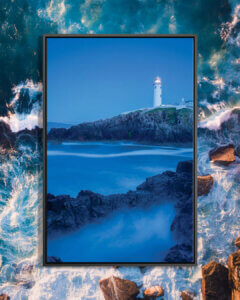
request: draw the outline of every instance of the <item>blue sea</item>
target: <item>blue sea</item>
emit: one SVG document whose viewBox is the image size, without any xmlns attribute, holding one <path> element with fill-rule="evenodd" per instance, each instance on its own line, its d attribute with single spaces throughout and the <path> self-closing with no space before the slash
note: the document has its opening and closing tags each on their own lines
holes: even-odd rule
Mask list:
<svg viewBox="0 0 240 300">
<path fill-rule="evenodd" d="M 135 190 L 137 186 L 145 181 L 147 177 L 153 176 L 161 173 L 166 170 L 170 170 L 175 171 L 179 161 L 192 159 L 192 148 L 182 148 L 162 146 L 155 146 L 125 143 L 118 142 L 114 143 L 102 143 L 98 142 L 90 143 L 71 143 L 69 142 L 56 145 L 48 143 L 47 148 L 47 192 L 55 195 L 64 194 L 76 197 L 81 190 L 88 190 L 105 195 L 117 193 L 124 193 L 130 190 Z"/>
<path fill-rule="evenodd" d="M 48 166 L 47 177 L 47 191 L 56 195 L 63 194 L 68 194 L 75 197 L 80 190 L 89 190 L 105 195 L 117 193 L 124 193 L 130 190 L 135 190 L 138 185 L 145 181 L 147 177 L 159 174 L 166 170 L 175 170 L 179 161 L 192 159 L 193 153 L 192 148 L 161 146 L 154 146 L 120 142 L 112 143 L 95 143 L 76 143 L 48 144 L 47 153 Z M 48 241 L 48 255 L 58 256 L 65 262 L 162 262 L 167 250 L 175 244 L 170 230 L 171 224 L 175 215 L 173 203 L 166 202 L 147 210 L 135 209 L 115 212 L 110 216 L 99 221 L 85 226 L 76 232 Z"/>
</svg>

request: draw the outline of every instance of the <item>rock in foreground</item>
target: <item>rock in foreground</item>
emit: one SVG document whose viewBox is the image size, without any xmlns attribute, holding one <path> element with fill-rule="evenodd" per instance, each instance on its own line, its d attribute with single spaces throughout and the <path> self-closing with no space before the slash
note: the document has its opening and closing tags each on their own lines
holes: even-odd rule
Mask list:
<svg viewBox="0 0 240 300">
<path fill-rule="evenodd" d="M 182 294 L 180 296 L 182 300 L 193 300 L 195 296 L 193 292 L 186 290 L 180 293 Z"/>
<path fill-rule="evenodd" d="M 208 264 L 202 267 L 202 294 L 203 300 L 212 300 L 216 299 L 221 300 L 225 300 L 229 299 L 230 293 L 228 278 L 228 269 L 224 266 L 221 264 L 214 261 L 210 261 Z"/>
<path fill-rule="evenodd" d="M 234 243 L 236 247 L 240 248 L 240 236 L 236 238 Z"/>
<path fill-rule="evenodd" d="M 0 296 L 0 300 L 10 300 L 10 297 L 6 294 L 1 294 Z"/>
<path fill-rule="evenodd" d="M 204 176 L 197 176 L 198 195 L 199 196 L 200 196 L 208 194 L 211 189 L 213 185 L 214 181 L 213 177 L 210 175 L 206 175 Z"/>
<path fill-rule="evenodd" d="M 210 161 L 213 162 L 224 165 L 228 165 L 236 160 L 235 153 L 234 145 L 232 144 L 227 144 L 229 145 L 220 146 L 210 151 L 209 154 Z"/>
<path fill-rule="evenodd" d="M 159 286 L 154 286 L 147 288 L 144 292 L 144 298 L 147 299 L 154 299 L 161 296 L 164 296 L 164 290 L 161 286 L 157 285 Z"/>
<path fill-rule="evenodd" d="M 99 283 L 100 288 L 103 294 L 105 300 L 134 300 L 139 293 L 139 289 L 136 284 L 137 283 L 127 280 L 123 279 L 113 276 L 110 277 L 105 279 L 100 280 Z"/>
<path fill-rule="evenodd" d="M 231 299 L 237 300 L 240 299 L 240 251 L 237 251 L 237 252 L 230 254 L 228 260 L 229 275 L 229 279 L 231 290 Z"/>
</svg>

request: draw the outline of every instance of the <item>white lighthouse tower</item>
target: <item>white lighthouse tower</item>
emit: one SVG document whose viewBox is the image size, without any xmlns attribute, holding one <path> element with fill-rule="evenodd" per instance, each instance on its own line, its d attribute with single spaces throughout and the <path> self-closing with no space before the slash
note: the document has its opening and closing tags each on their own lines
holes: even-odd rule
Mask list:
<svg viewBox="0 0 240 300">
<path fill-rule="evenodd" d="M 154 81 L 153 86 L 154 84 L 154 107 L 157 107 L 162 105 L 162 91 L 161 78 L 158 76 L 157 76 Z"/>
</svg>

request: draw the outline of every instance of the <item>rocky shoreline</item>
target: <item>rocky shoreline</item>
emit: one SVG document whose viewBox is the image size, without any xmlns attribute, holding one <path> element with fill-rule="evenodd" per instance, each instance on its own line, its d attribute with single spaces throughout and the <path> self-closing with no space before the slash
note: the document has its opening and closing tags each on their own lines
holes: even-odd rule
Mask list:
<svg viewBox="0 0 240 300">
<path fill-rule="evenodd" d="M 176 256 L 179 262 L 193 262 L 193 209 L 192 186 L 192 161 L 179 162 L 176 172 L 167 171 L 159 175 L 147 178 L 146 181 L 138 186 L 135 191 L 130 191 L 125 194 L 116 194 L 105 196 L 88 191 L 81 191 L 75 199 L 67 195 L 62 195 L 56 196 L 49 194 L 47 196 L 47 231 L 49 236 L 53 237 L 63 233 L 73 231 L 80 228 L 85 225 L 98 220 L 109 215 L 115 211 L 120 210 L 136 208 L 146 208 L 163 203 L 165 201 L 170 201 L 174 203 L 176 214 L 171 226 L 171 230 L 178 242 L 176 246 L 170 249 L 166 257 L 166 262 L 176 261 Z"/>
<path fill-rule="evenodd" d="M 193 113 L 192 109 L 186 108 L 177 109 L 173 107 L 174 108 L 162 108 L 148 109 L 131 112 L 107 119 L 93 122 L 87 122 L 68 128 L 52 128 L 48 134 L 48 141 L 56 142 L 67 141 L 116 141 L 120 140 L 155 144 L 170 143 L 192 143 L 193 139 Z"/>
<path fill-rule="evenodd" d="M 207 264 L 202 267 L 202 295 L 201 299 L 205 300 L 236 300 L 240 299 L 240 251 L 239 244 L 240 236 L 235 241 L 235 245 L 238 249 L 237 251 L 229 254 L 227 266 L 212 260 Z M 139 299 L 164 299 L 160 297 L 167 296 L 164 287 L 164 283 L 159 282 L 159 285 L 150 286 L 141 291 L 141 286 L 137 286 L 135 282 L 113 276 L 107 278 L 99 280 L 99 285 L 105 300 L 118 299 L 118 300 Z M 192 300 L 200 299 L 195 293 L 194 291 L 187 289 L 179 293 L 182 300 Z"/>
</svg>

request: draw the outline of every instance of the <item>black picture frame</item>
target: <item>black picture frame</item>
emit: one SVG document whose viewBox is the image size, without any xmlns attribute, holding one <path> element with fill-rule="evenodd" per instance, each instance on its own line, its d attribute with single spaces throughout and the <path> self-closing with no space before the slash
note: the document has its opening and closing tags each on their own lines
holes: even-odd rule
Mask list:
<svg viewBox="0 0 240 300">
<path fill-rule="evenodd" d="M 43 37 L 43 266 L 61 267 L 62 266 L 143 266 L 193 266 L 197 265 L 197 35 L 195 34 L 44 34 Z M 193 262 L 177 262 L 173 263 L 159 262 L 134 262 L 130 263 L 118 262 L 48 262 L 47 259 L 47 40 L 50 38 L 192 38 L 193 40 L 193 115 L 193 123 L 194 127 L 193 134 L 193 161 L 194 159 L 193 168 L 193 217 L 193 235 L 194 233 L 193 242 Z"/>
</svg>

